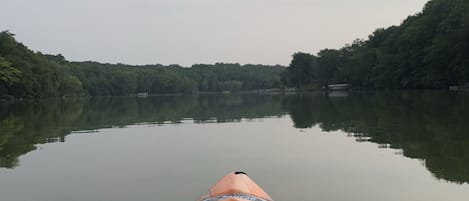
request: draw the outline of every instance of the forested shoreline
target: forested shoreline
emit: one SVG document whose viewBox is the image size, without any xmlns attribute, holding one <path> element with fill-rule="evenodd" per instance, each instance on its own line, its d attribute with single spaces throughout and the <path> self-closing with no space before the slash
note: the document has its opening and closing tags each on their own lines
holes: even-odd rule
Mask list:
<svg viewBox="0 0 469 201">
<path fill-rule="evenodd" d="M 282 76 L 285 83 L 300 88 L 320 88 L 325 87 L 329 84 L 346 83 L 357 89 L 445 89 L 453 85 L 463 85 L 469 82 L 469 0 L 431 0 L 425 6 L 422 12 L 410 16 L 398 26 L 377 29 L 365 40 L 358 39 L 340 49 L 323 49 L 317 55 L 301 52 L 294 54 L 290 67 Z"/>
<path fill-rule="evenodd" d="M 0 32 L 0 99 L 81 96 L 123 96 L 140 93 L 159 94 L 168 94 L 254 90 L 291 87 L 304 90 L 319 90 L 331 84 L 343 83 L 359 90 L 414 89 L 445 89 L 454 85 L 469 85 L 469 0 L 431 0 L 425 6 L 422 12 L 410 16 L 398 26 L 377 29 L 366 40 L 358 39 L 340 49 L 325 49 L 316 54 L 296 52 L 288 68 L 278 65 L 247 65 L 220 63 L 212 64 L 197 64 L 190 67 L 184 67 L 177 65 L 144 65 L 140 66 L 121 64 L 105 64 L 91 61 L 83 62 L 70 62 L 61 55 L 50 55 L 32 51 L 14 38 L 14 34 L 7 31 Z"/>
<path fill-rule="evenodd" d="M 141 66 L 121 64 L 108 64 L 90 61 L 82 62 L 72 62 L 67 60 L 61 55 L 47 55 L 40 52 L 34 52 L 14 38 L 14 34 L 4 30 L 0 35 L 0 98 L 6 99 L 21 98 L 34 98 L 80 96 L 126 96 L 139 93 L 158 94 L 176 94 L 206 92 L 238 91 L 277 88 L 281 87 L 280 73 L 284 71 L 285 67 L 278 65 L 273 66 L 265 65 L 246 65 L 222 63 L 211 64 L 199 64 L 188 67 L 173 65 L 166 66 L 158 64 Z"/>
</svg>

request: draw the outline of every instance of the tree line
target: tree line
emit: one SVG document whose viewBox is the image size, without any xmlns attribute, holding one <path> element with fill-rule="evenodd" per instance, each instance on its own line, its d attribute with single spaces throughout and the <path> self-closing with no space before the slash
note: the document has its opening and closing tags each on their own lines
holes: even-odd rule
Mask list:
<svg viewBox="0 0 469 201">
<path fill-rule="evenodd" d="M 61 55 L 49 55 L 32 51 L 14 38 L 14 34 L 4 30 L 0 35 L 0 98 L 32 98 L 78 96 L 122 96 L 140 93 L 161 94 L 212 92 L 250 90 L 280 88 L 282 83 L 280 76 L 285 67 L 278 65 L 273 66 L 263 65 L 247 65 L 220 63 L 212 64 L 198 64 L 188 68 L 177 65 L 164 66 L 159 64 L 138 66 L 122 64 L 107 64 L 89 61 L 85 62 L 70 62 Z"/>
<path fill-rule="evenodd" d="M 187 68 L 176 65 L 149 65 L 137 66 L 121 64 L 106 64 L 95 62 L 69 62 L 61 55 L 48 55 L 32 51 L 15 39 L 13 34 L 7 31 L 0 32 L 0 97 L 32 98 L 74 96 L 119 96 L 140 93 L 160 94 L 175 93 L 195 93 L 200 91 L 217 92 L 292 87 L 303 89 L 321 89 L 330 84 L 345 83 L 356 89 L 437 89 L 455 85 L 463 85 L 469 83 L 469 23 L 469 0 L 431 0 L 425 6 L 423 11 L 408 17 L 398 26 L 377 29 L 366 40 L 358 39 L 340 49 L 323 49 L 316 54 L 302 53 L 295 53 L 287 69 L 281 66 L 247 65 L 219 63 L 211 65 L 197 64 Z"/>
<path fill-rule="evenodd" d="M 323 49 L 317 55 L 299 52 L 294 55 L 288 70 L 283 73 L 282 79 L 287 85 L 302 88 L 320 88 L 325 87 L 329 84 L 346 83 L 357 89 L 429 89 L 446 88 L 453 85 L 463 85 L 469 81 L 469 0 L 431 0 L 425 6 L 423 11 L 408 17 L 398 26 L 377 29 L 365 40 L 358 39 L 340 49 Z"/>
</svg>

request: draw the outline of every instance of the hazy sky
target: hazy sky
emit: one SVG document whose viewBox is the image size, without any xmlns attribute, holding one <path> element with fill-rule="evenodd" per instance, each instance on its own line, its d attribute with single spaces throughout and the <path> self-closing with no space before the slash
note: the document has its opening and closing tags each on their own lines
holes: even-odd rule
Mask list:
<svg viewBox="0 0 469 201">
<path fill-rule="evenodd" d="M 67 59 L 76 61 L 91 60 L 103 62 L 137 64 L 148 64 L 153 63 L 190 65 L 196 63 L 228 62 L 274 64 L 289 64 L 292 53 L 300 51 L 315 53 L 322 48 L 338 48 L 358 38 L 365 38 L 376 28 L 398 24 L 409 15 L 420 11 L 428 0 L 2 0 L 0 10 L 0 30 L 7 29 L 16 34 L 17 38 L 32 49 L 52 54 L 62 53 Z"/>
</svg>

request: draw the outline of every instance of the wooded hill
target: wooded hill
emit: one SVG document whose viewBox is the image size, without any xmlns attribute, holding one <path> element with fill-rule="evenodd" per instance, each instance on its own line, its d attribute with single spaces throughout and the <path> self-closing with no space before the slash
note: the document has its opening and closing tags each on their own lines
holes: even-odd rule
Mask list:
<svg viewBox="0 0 469 201">
<path fill-rule="evenodd" d="M 323 49 L 318 54 L 300 53 L 294 54 L 289 68 L 278 66 L 229 64 L 219 63 L 212 65 L 201 64 L 186 68 L 176 65 L 165 66 L 161 65 L 136 66 L 121 64 L 105 64 L 94 62 L 70 62 L 60 55 L 47 55 L 29 50 L 26 46 L 16 41 L 13 34 L 7 31 L 0 32 L 0 97 L 34 98 L 72 96 L 119 96 L 146 92 L 151 94 L 184 93 L 192 93 L 200 91 L 219 92 L 289 87 L 318 89 L 333 83 L 346 83 L 357 89 L 439 89 L 454 85 L 463 85 L 469 82 L 469 0 L 431 0 L 425 6 L 423 11 L 408 17 L 398 26 L 377 29 L 365 40 L 358 39 L 340 49 Z"/>
<path fill-rule="evenodd" d="M 452 85 L 462 85 L 469 82 L 469 0 L 431 0 L 425 6 L 423 11 L 408 17 L 398 26 L 377 29 L 365 40 L 356 40 L 340 49 L 323 49 L 316 55 L 305 53 L 298 53 L 294 54 L 290 67 L 283 75 L 283 81 L 289 85 L 302 88 L 309 87 L 317 88 L 336 83 L 349 83 L 353 88 L 370 89 L 423 89 L 446 88 Z"/>
<path fill-rule="evenodd" d="M 281 87 L 280 73 L 286 68 L 281 66 L 255 65 L 248 65 L 217 63 L 213 65 L 203 64 L 198 64 L 188 68 L 177 65 L 164 66 L 159 64 L 151 65 L 137 66 L 122 64 L 106 64 L 95 62 L 69 62 L 61 55 L 47 55 L 40 52 L 34 52 L 21 43 L 15 40 L 14 34 L 4 30 L 0 35 L 0 98 L 31 98 L 77 96 L 122 96 L 140 93 L 160 94 L 193 93 L 201 91 L 212 92 L 250 90 L 276 88 Z"/>
</svg>

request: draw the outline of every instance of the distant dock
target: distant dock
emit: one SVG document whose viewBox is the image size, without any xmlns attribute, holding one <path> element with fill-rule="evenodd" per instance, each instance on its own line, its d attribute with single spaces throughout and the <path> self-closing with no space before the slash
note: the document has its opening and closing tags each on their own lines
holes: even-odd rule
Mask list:
<svg viewBox="0 0 469 201">
<path fill-rule="evenodd" d="M 144 97 L 142 98 L 147 97 L 149 96 L 149 94 L 145 92 L 146 93 L 137 93 L 137 97 Z"/>
<path fill-rule="evenodd" d="M 450 85 L 449 90 L 454 91 L 464 91 L 462 90 L 467 91 L 469 91 L 469 83 L 464 84 L 466 85 L 456 86 L 451 86 Z"/>
<path fill-rule="evenodd" d="M 350 88 L 349 84 L 330 84 L 332 85 L 328 85 L 328 90 L 333 91 L 344 91 L 349 90 L 349 86 Z"/>
</svg>

